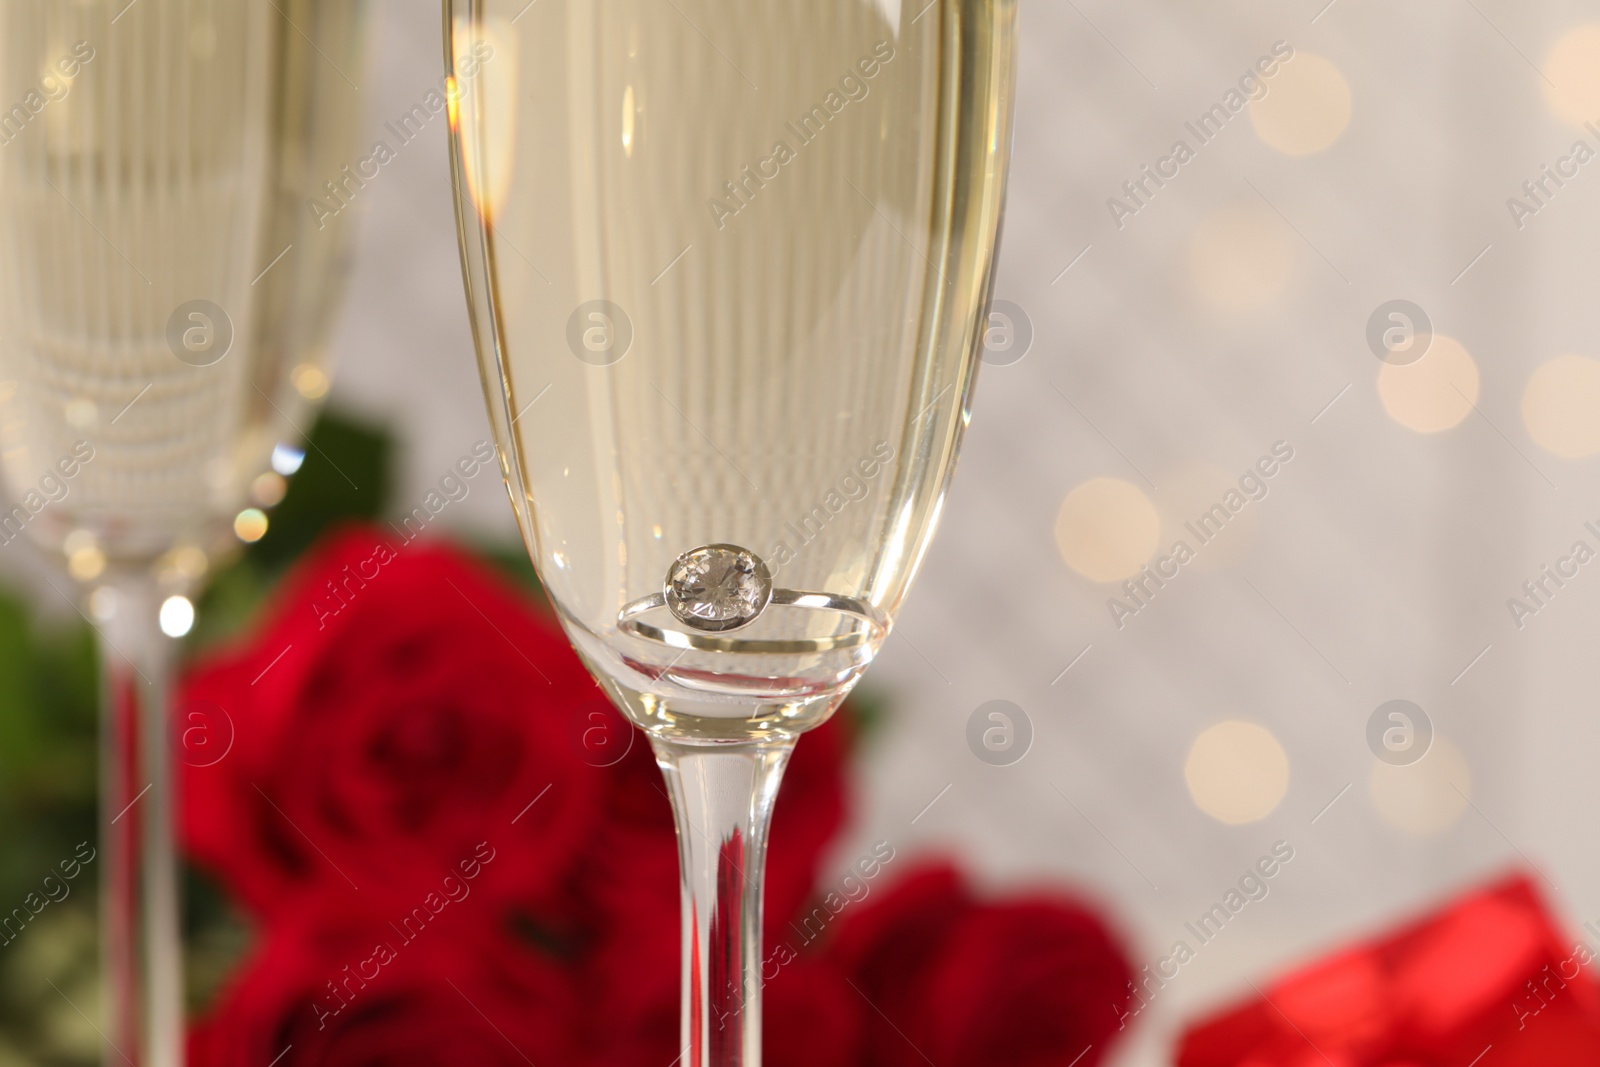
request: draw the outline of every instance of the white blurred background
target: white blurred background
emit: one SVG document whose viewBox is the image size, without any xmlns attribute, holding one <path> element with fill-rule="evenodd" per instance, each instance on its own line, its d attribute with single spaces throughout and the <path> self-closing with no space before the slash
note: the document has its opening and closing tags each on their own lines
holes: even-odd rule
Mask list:
<svg viewBox="0 0 1600 1067">
<path fill-rule="evenodd" d="M 840 867 L 871 841 L 958 853 L 995 889 L 1066 881 L 1110 910 L 1140 965 L 1154 965 L 1259 857 L 1284 840 L 1295 858 L 1152 1002 L 1118 1064 L 1165 1064 L 1182 1022 L 1250 991 L 1247 985 L 1515 867 L 1530 869 L 1568 924 L 1600 918 L 1600 855 L 1595 848 L 1600 559 L 1532 602 L 1521 589 L 1583 542 L 1600 554 L 1600 401 L 1600 335 L 1595 322 L 1600 206 L 1600 89 L 1600 4 L 1566 0 L 1217 0 L 1032 0 L 1025 2 L 1014 167 L 996 296 L 1022 309 L 1033 339 L 1021 360 L 984 368 L 968 442 L 939 535 L 897 629 L 867 681 L 893 712 L 862 768 L 858 825 L 838 853 Z M 487 431 L 462 297 L 442 122 L 359 192 L 360 235 L 331 402 L 394 426 L 406 448 L 398 500 L 416 500 Z M 441 48 L 435 7 L 376 3 L 372 68 L 361 86 L 373 139 L 441 81 Z M 1420 361 L 1386 366 L 1368 345 L 1368 319 L 1396 298 L 1420 305 L 1438 332 Z M 1391 699 L 1417 704 L 1435 735 L 1420 761 L 1386 765 L 1368 748 L 1368 719 Z M 967 744 L 969 718 L 989 700 L 1013 701 L 1026 716 L 1032 746 L 1010 766 L 985 763 Z M 1293 454 L 1207 545 L 1186 530 L 1281 441 Z M 1180 538 L 1197 553 L 1119 627 L 1107 602 L 1140 567 L 1163 558 Z M 505 496 L 484 483 L 444 518 L 479 535 L 515 537 Z M 1233 115 L 1227 94 L 1277 44 L 1282 55 L 1259 100 Z M 1138 203 L 1123 191 L 1183 139 L 1195 154 Z M 1204 145 L 1186 126 L 1220 103 L 1230 118 Z M 1516 620 L 1509 597 L 1540 609 Z"/>
</svg>

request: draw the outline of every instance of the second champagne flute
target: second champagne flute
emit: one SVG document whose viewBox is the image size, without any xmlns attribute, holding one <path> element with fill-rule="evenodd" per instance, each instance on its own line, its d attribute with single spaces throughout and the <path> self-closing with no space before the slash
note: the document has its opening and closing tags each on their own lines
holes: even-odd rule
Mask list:
<svg viewBox="0 0 1600 1067">
<path fill-rule="evenodd" d="M 348 216 L 320 217 L 311 203 L 356 153 L 362 0 L 0 0 L 0 101 L 23 103 L 0 117 L 0 431 L 6 480 L 17 505 L 0 516 L 0 542 L 31 538 L 78 584 L 44 576 L 94 623 L 100 639 L 103 692 L 100 852 L 105 1063 L 174 1067 L 183 1059 L 183 1007 L 174 761 L 222 759 L 231 738 L 225 710 L 197 722 L 171 720 L 168 704 L 173 641 L 193 623 L 192 597 L 207 571 L 242 539 L 257 539 L 299 459 L 299 432 L 328 385 L 322 346 L 334 305 Z"/>
</svg>

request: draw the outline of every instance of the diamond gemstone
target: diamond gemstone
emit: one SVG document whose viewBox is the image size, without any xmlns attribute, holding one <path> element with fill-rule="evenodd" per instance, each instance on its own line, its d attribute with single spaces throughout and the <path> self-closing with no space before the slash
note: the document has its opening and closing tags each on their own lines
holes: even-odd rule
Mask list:
<svg viewBox="0 0 1600 1067">
<path fill-rule="evenodd" d="M 664 587 L 665 602 L 679 620 L 694 628 L 709 631 L 732 630 L 748 624 L 761 614 L 771 599 L 772 581 L 767 565 L 751 551 L 733 545 L 719 544 L 700 547 L 678 557 L 669 570 Z"/>
</svg>

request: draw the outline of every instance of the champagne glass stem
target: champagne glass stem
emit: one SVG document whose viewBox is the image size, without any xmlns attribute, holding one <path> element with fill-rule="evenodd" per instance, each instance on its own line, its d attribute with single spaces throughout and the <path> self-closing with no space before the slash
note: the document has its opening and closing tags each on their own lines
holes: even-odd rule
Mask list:
<svg viewBox="0 0 1600 1067">
<path fill-rule="evenodd" d="M 101 875 L 103 920 L 102 952 L 105 998 L 104 1063 L 126 1067 L 177 1067 L 181 1062 L 183 1018 L 179 889 L 174 834 L 176 805 L 168 708 L 173 657 L 172 642 L 158 628 L 160 592 L 153 578 L 140 570 L 110 574 L 99 600 L 111 606 L 102 619 L 99 645 L 102 673 L 101 832 L 104 855 Z"/>
<path fill-rule="evenodd" d="M 657 738 L 651 743 L 668 784 L 677 827 L 682 895 L 682 1064 L 686 1067 L 759 1067 L 761 1060 L 761 933 L 762 891 L 768 832 L 779 784 L 793 746 L 793 740 L 701 744 Z"/>
</svg>

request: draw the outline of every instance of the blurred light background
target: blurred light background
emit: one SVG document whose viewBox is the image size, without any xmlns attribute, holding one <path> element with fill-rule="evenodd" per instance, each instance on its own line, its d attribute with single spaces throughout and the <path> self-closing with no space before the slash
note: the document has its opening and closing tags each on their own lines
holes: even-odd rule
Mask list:
<svg viewBox="0 0 1600 1067">
<path fill-rule="evenodd" d="M 1032 345 L 983 369 L 969 438 L 940 532 L 898 627 L 865 685 L 889 698 L 892 714 L 861 775 L 859 820 L 838 865 L 880 838 L 903 850 L 956 849 L 995 886 L 1066 880 L 1110 909 L 1141 966 L 1154 963 L 1278 841 L 1295 857 L 1151 1002 L 1119 1064 L 1164 1064 L 1181 1021 L 1250 991 L 1247 983 L 1408 915 L 1511 867 L 1532 868 L 1569 924 L 1600 918 L 1600 854 L 1596 850 L 1600 564 L 1560 563 L 1580 540 L 1600 551 L 1600 347 L 1593 290 L 1600 248 L 1600 56 L 1600 8 L 1573 0 L 1421 0 L 1400 5 L 1369 0 L 1064 0 L 1025 3 L 1014 166 L 997 292 Z M 331 403 L 392 425 L 406 447 L 399 501 L 418 499 L 487 431 L 462 297 L 442 121 L 358 193 L 361 226 Z M 373 136 L 441 81 L 439 18 L 429 4 L 374 4 L 373 70 L 361 86 Z M 980 759 L 967 740 L 976 708 L 1010 700 L 1031 725 L 1031 746 L 1014 762 Z M 1368 722 L 1394 699 L 1419 707 L 1433 735 L 1421 760 L 1379 760 Z M 1395 299 L 1419 306 L 1435 331 L 1421 359 L 1380 361 L 1369 340 L 1402 322 L 1377 311 Z M 481 536 L 515 537 L 504 493 L 484 482 L 443 521 Z"/>
</svg>

